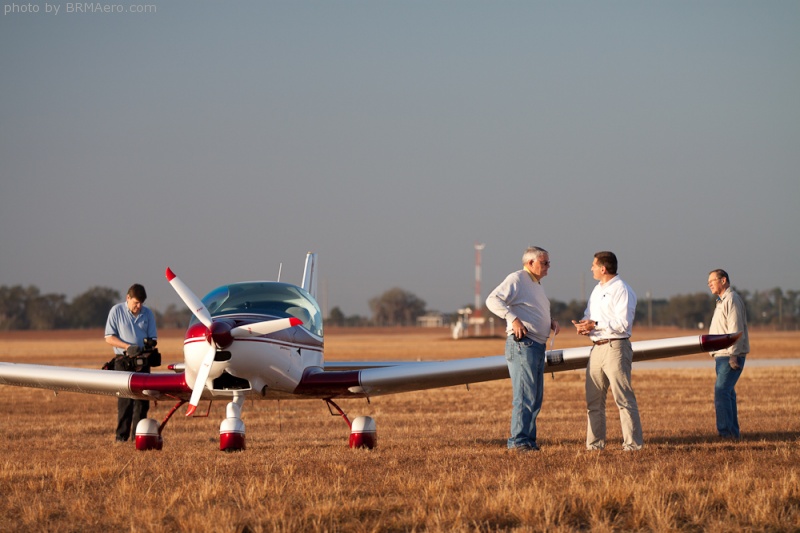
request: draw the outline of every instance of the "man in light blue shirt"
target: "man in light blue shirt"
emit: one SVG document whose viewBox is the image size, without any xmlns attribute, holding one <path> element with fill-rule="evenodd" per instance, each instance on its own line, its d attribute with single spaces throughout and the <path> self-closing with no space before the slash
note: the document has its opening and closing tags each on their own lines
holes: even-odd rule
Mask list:
<svg viewBox="0 0 800 533">
<path fill-rule="evenodd" d="M 133 284 L 129 289 L 126 296 L 126 302 L 115 305 L 109 313 L 105 329 L 105 341 L 114 347 L 114 353 L 118 356 L 126 354 L 131 355 L 140 353 L 145 346 L 145 339 L 156 340 L 157 336 L 155 316 L 151 310 L 143 305 L 147 295 L 144 287 L 139 284 Z M 149 402 L 145 400 L 136 400 L 125 398 L 118 398 L 118 421 L 116 431 L 116 441 L 125 443 L 131 436 L 131 429 L 135 432 L 136 426 L 140 420 L 145 418 L 149 409 Z M 116 357 L 114 370 L 132 370 L 125 367 L 121 357 Z M 145 366 L 137 371 L 150 373 L 150 366 Z"/>
</svg>

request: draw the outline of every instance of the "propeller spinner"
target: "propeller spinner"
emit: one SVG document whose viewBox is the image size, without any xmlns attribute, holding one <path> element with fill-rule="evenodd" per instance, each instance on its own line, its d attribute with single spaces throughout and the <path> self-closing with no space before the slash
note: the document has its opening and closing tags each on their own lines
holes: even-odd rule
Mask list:
<svg viewBox="0 0 800 533">
<path fill-rule="evenodd" d="M 230 346 L 235 339 L 264 335 L 302 324 L 301 320 L 295 317 L 265 321 L 232 328 L 225 322 L 214 322 L 209 311 L 200 299 L 174 273 L 171 269 L 166 268 L 166 278 L 180 297 L 196 317 L 208 330 L 206 337 L 209 347 L 198 370 L 187 410 L 186 416 L 193 415 L 201 397 L 218 349 L 224 349 Z"/>
</svg>

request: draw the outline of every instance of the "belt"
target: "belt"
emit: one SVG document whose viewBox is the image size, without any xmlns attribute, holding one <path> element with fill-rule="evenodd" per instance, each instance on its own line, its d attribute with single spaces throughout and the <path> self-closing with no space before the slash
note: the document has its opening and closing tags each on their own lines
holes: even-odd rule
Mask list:
<svg viewBox="0 0 800 533">
<path fill-rule="evenodd" d="M 614 340 L 626 340 L 629 338 L 614 338 L 612 339 L 601 339 L 597 341 L 593 341 L 593 344 L 597 346 L 598 345 L 604 345 Z"/>
</svg>

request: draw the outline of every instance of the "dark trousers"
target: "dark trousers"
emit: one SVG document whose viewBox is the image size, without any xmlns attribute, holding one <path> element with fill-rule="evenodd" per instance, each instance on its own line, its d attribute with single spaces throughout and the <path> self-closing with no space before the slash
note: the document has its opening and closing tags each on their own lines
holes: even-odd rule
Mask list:
<svg viewBox="0 0 800 533">
<path fill-rule="evenodd" d="M 131 436 L 135 436 L 135 430 L 137 425 L 140 420 L 146 418 L 149 408 L 149 401 L 143 400 L 136 400 L 125 398 L 118 398 L 118 419 L 116 431 L 116 440 L 121 441 L 127 441 Z M 134 435 L 130 434 L 133 429 Z"/>
<path fill-rule="evenodd" d="M 136 426 L 140 420 L 146 418 L 149 408 L 149 401 L 145 400 L 137 400 L 126 398 L 118 398 L 118 417 L 116 431 L 116 441 L 128 441 L 130 437 L 135 436 Z M 117 360 L 114 367 L 115 370 L 126 370 L 121 361 Z M 140 372 L 150 373 L 150 367 L 145 367 Z"/>
</svg>

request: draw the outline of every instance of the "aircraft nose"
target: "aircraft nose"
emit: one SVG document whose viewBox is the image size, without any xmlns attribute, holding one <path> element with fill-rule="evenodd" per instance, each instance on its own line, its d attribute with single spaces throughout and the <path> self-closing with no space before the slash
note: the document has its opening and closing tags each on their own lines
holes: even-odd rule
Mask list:
<svg viewBox="0 0 800 533">
<path fill-rule="evenodd" d="M 234 339 L 231 333 L 232 326 L 228 323 L 223 321 L 214 321 L 211 326 L 209 333 L 209 342 L 213 341 L 214 344 L 220 349 L 224 349 L 228 347 L 232 344 Z"/>
</svg>

